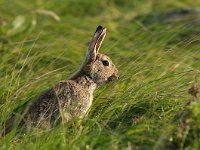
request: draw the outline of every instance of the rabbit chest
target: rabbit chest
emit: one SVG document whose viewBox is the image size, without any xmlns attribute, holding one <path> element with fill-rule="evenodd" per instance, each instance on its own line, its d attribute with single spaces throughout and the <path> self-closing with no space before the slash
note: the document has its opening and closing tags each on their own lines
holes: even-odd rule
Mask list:
<svg viewBox="0 0 200 150">
<path fill-rule="evenodd" d="M 86 79 L 83 80 L 80 80 L 76 82 L 69 80 L 64 81 L 59 83 L 55 88 L 56 95 L 58 96 L 58 99 L 61 111 L 61 112 L 65 111 L 64 112 L 71 116 L 82 116 L 86 114 L 92 103 L 93 99 L 93 93 L 96 88 L 96 84 L 90 82 Z"/>
</svg>

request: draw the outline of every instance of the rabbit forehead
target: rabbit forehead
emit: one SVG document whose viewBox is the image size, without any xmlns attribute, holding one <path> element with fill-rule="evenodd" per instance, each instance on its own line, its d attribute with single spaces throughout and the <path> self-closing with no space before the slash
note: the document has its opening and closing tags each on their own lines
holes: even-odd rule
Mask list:
<svg viewBox="0 0 200 150">
<path fill-rule="evenodd" d="M 108 57 L 108 56 L 104 54 L 98 53 L 97 58 L 97 59 L 102 60 L 109 60 L 107 61 L 111 62 L 113 61 L 109 58 L 111 57 Z"/>
</svg>

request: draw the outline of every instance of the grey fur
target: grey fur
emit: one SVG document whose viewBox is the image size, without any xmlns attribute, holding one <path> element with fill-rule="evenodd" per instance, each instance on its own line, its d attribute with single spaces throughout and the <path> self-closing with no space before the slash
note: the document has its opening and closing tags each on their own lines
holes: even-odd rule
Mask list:
<svg viewBox="0 0 200 150">
<path fill-rule="evenodd" d="M 51 126 L 54 124 L 60 123 L 62 121 L 67 121 L 74 117 L 83 117 L 88 111 L 92 103 L 93 99 L 93 94 L 97 86 L 101 85 L 102 83 L 106 83 L 118 79 L 118 71 L 110 58 L 107 56 L 98 52 L 106 33 L 106 28 L 98 26 L 89 46 L 87 54 L 85 60 L 80 68 L 75 75 L 66 80 L 61 81 L 51 88 L 47 90 L 41 94 L 27 106 L 20 118 L 19 126 L 25 126 L 31 128 L 37 126 L 41 127 L 45 127 L 49 125 Z M 8 133 L 11 129 L 14 123 L 15 117 L 10 117 L 12 118 L 7 121 L 4 134 Z"/>
</svg>

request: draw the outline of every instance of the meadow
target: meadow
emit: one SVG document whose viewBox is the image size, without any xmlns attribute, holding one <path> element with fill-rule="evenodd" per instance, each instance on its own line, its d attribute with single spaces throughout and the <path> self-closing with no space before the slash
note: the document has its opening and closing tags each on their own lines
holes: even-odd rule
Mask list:
<svg viewBox="0 0 200 150">
<path fill-rule="evenodd" d="M 0 130 L 4 129 L 4 121 L 8 119 L 12 112 L 18 112 L 39 94 L 61 80 L 68 78 L 79 68 L 85 56 L 90 39 L 98 24 L 107 27 L 108 31 L 100 51 L 110 56 L 118 68 L 120 76 L 120 80 L 99 87 L 95 93 L 94 101 L 88 115 L 82 121 L 82 125 L 77 125 L 75 120 L 65 123 L 50 129 L 43 130 L 36 128 L 27 133 L 15 135 L 14 131 L 4 137 L 0 137 L 0 149 L 74 149 L 97 149 L 101 150 L 108 149 L 142 149 L 146 150 L 157 149 L 184 149 L 191 150 L 200 149 L 200 98 L 188 93 L 188 89 L 200 82 L 200 0 L 169 0 L 165 1 L 157 0 L 90 0 L 86 1 L 80 0 L 48 0 L 0 0 L 0 126 Z M 188 106 L 188 102 L 194 102 Z"/>
</svg>

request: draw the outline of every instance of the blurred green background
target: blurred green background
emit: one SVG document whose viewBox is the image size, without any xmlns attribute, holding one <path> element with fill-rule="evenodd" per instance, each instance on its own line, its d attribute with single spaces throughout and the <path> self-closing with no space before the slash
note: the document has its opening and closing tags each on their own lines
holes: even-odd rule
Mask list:
<svg viewBox="0 0 200 150">
<path fill-rule="evenodd" d="M 200 149 L 200 110 L 199 97 L 195 98 L 188 94 L 188 89 L 197 82 L 194 79 L 199 77 L 200 67 L 200 0 L 169 0 L 165 1 L 157 0 L 73 0 L 0 0 L 0 116 L 1 130 L 3 130 L 4 122 L 13 111 L 18 112 L 31 100 L 40 93 L 57 82 L 68 77 L 78 69 L 85 56 L 88 44 L 97 26 L 101 25 L 108 28 L 108 32 L 100 51 L 110 56 L 120 71 L 120 80 L 108 85 L 104 85 L 96 91 L 94 101 L 88 116 L 83 121 L 82 126 L 75 126 L 73 121 L 48 130 L 35 129 L 27 134 L 16 135 L 12 133 L 5 137 L 0 138 L 0 149 L 125 149 Z M 186 102 L 191 101 L 198 101 L 194 104 L 185 107 Z M 183 115 L 179 114 L 184 111 Z"/>
</svg>

